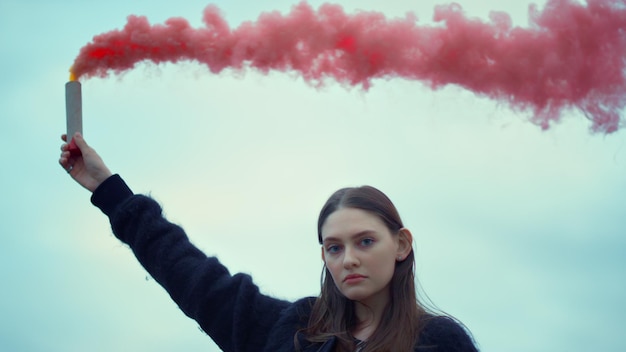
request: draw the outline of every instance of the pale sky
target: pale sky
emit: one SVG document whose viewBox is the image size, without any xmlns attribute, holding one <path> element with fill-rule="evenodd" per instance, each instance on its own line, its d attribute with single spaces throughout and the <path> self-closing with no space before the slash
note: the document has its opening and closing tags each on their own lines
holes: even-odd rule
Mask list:
<svg viewBox="0 0 626 352">
<path fill-rule="evenodd" d="M 457 317 L 470 329 L 482 351 L 626 351 L 623 329 L 626 324 L 626 243 L 623 200 L 626 195 L 626 131 L 605 135 L 589 133 L 589 123 L 578 110 L 565 111 L 562 122 L 546 132 L 526 120 L 530 116 L 452 85 L 434 92 L 418 82 L 399 79 L 375 80 L 369 91 L 329 83 L 319 90 L 288 73 L 224 72 L 215 76 L 202 66 L 186 62 L 159 66 L 143 64 L 123 75 L 83 81 L 84 135 L 113 171 L 122 175 L 134 191 L 151 195 L 163 205 L 167 218 L 183 226 L 194 243 L 210 255 L 217 255 L 232 271 L 250 273 L 263 292 L 288 300 L 318 294 L 321 263 L 316 234 L 317 215 L 326 198 L 339 187 L 370 184 L 388 193 L 416 238 L 417 274 L 424 291 L 439 308 Z M 72 60 L 93 36 L 123 26 L 128 14 L 145 15 L 155 24 L 177 15 L 199 27 L 205 1 L 29 1 L 3 0 L 0 4 L 0 124 L 3 166 L 0 262 L 0 351 L 89 351 L 218 351 L 217 347 L 179 309 L 139 265 L 128 248 L 113 237 L 106 217 L 89 202 L 90 193 L 76 185 L 57 164 L 61 135 L 65 128 L 64 86 Z M 429 21 L 437 1 L 350 1 L 338 1 L 347 11 L 374 10 L 395 18 L 413 10 L 420 20 Z M 298 1 L 215 1 L 232 27 L 272 9 L 285 12 Z M 486 18 L 490 10 L 508 11 L 516 25 L 526 26 L 528 1 L 481 2 L 460 0 L 468 15 Z"/>
</svg>

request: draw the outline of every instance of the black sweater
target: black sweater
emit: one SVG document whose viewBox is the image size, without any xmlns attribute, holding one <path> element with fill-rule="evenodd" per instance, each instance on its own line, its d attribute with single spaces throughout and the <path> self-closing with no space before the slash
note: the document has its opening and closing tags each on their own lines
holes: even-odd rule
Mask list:
<svg viewBox="0 0 626 352">
<path fill-rule="evenodd" d="M 248 275 L 242 274 L 231 275 L 225 267 L 214 257 L 208 257 L 191 243 L 182 228 L 167 221 L 162 214 L 161 207 L 151 198 L 133 193 L 117 174 L 109 178 L 94 191 L 91 201 L 109 217 L 114 235 L 119 239 L 130 246 L 138 260 L 154 279 L 161 284 L 185 314 L 198 322 L 201 327 L 223 351 L 286 352 L 294 351 L 294 337 L 298 330 L 306 326 L 315 298 L 311 297 L 292 302 L 277 299 L 263 295 Z M 432 317 L 426 323 L 415 351 L 467 352 L 476 351 L 473 343 L 463 328 L 448 317 Z M 298 332 L 298 340 L 303 352 L 332 352 L 336 342 L 332 339 L 323 344 L 312 344 Z"/>
</svg>

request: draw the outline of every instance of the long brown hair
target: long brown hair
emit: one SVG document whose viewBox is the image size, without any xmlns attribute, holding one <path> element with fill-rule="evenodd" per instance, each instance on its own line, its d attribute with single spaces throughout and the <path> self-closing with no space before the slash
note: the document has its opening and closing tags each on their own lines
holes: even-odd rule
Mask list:
<svg viewBox="0 0 626 352">
<path fill-rule="evenodd" d="M 422 320 L 426 312 L 417 299 L 414 270 L 415 260 L 412 250 L 405 260 L 397 262 L 390 284 L 390 300 L 380 323 L 368 340 L 362 352 L 380 351 L 389 352 L 403 352 L 413 351 L 418 339 Z M 313 307 L 308 326 L 303 332 L 310 342 L 323 342 L 334 336 L 338 338 L 337 352 L 354 351 L 355 341 L 350 332 L 357 324 L 355 313 L 354 302 L 343 296 L 334 283 L 328 269 L 324 266 L 322 277 L 321 292 Z M 404 226 L 397 210 L 389 198 L 376 188 L 369 186 L 360 187 L 344 188 L 337 191 L 327 200 L 320 213 L 318 220 L 318 241 L 322 243 L 321 228 L 329 215 L 340 208 L 355 208 L 367 211 L 377 216 L 382 220 L 393 235 L 397 235 Z"/>
</svg>

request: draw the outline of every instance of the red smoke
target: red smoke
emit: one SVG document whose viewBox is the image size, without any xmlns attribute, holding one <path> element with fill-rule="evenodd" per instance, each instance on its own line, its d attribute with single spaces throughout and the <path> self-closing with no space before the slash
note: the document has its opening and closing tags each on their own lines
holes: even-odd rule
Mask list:
<svg viewBox="0 0 626 352">
<path fill-rule="evenodd" d="M 411 15 L 397 19 L 388 19 L 381 13 L 363 11 L 348 16 L 339 5 L 324 4 L 317 11 L 303 1 L 286 16 L 276 12 L 262 14 L 256 22 L 247 22 L 234 29 L 230 28 L 216 7 L 208 6 L 204 11 L 204 28 L 192 28 L 184 18 L 170 18 L 162 25 L 150 25 L 146 17 L 130 16 L 124 28 L 95 36 L 92 42 L 82 48 L 72 67 L 72 73 L 76 79 L 124 72 L 145 59 L 156 63 L 188 60 L 202 62 L 215 74 L 226 68 L 241 69 L 251 67 L 264 72 L 271 70 L 296 71 L 311 84 L 321 85 L 328 76 L 343 84 L 360 85 L 367 89 L 374 78 L 402 78 L 422 81 L 435 88 L 454 83 L 481 95 L 509 103 L 515 109 L 533 111 L 532 121 L 544 128 L 558 120 L 563 109 L 577 106 L 592 122 L 591 130 L 606 133 L 615 132 L 624 122 L 619 114 L 626 104 L 626 0 L 588 0 L 585 6 L 573 0 L 549 0 L 542 11 L 533 6 L 529 9 L 530 24 L 528 28 L 512 27 L 510 17 L 502 12 L 491 13 L 489 22 L 466 17 L 458 4 L 437 6 L 434 15 L 435 25 L 418 25 L 415 17 Z"/>
</svg>

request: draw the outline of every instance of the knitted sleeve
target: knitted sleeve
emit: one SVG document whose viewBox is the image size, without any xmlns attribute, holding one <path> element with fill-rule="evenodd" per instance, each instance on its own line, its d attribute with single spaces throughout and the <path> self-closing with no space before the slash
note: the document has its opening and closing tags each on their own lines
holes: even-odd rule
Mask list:
<svg viewBox="0 0 626 352">
<path fill-rule="evenodd" d="M 197 321 L 202 329 L 225 351 L 257 351 L 266 344 L 267 336 L 281 313 L 290 303 L 265 296 L 261 294 L 248 275 L 238 274 L 233 276 L 215 257 L 208 257 L 191 243 L 182 228 L 169 222 L 163 217 L 161 207 L 151 198 L 133 193 L 118 175 L 114 175 L 99 186 L 92 196 L 92 203 L 100 208 L 109 217 L 114 235 L 129 246 L 141 264 L 158 283 L 163 286 L 184 313 Z"/>
</svg>

